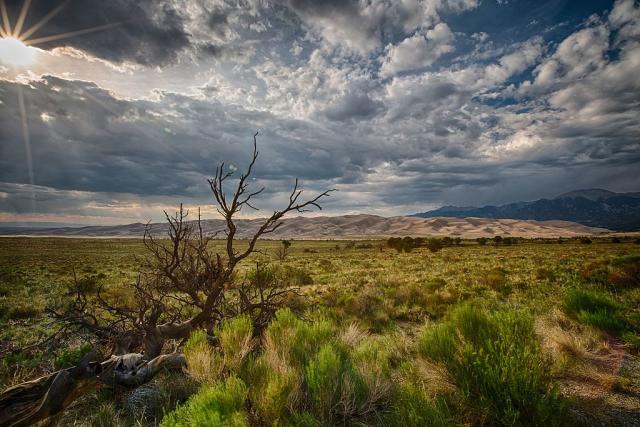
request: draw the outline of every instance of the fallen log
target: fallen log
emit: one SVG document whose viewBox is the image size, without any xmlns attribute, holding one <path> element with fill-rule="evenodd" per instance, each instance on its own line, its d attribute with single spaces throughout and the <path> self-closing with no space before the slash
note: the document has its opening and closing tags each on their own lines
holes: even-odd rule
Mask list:
<svg viewBox="0 0 640 427">
<path fill-rule="evenodd" d="M 13 427 L 28 426 L 62 412 L 66 408 L 79 397 L 91 391 L 104 387 L 134 388 L 150 381 L 162 370 L 179 370 L 186 366 L 186 360 L 182 354 L 176 353 L 161 355 L 149 361 L 144 360 L 141 354 L 130 354 L 112 357 L 100 363 L 92 362 L 96 352 L 92 351 L 86 354 L 77 366 L 57 371 L 37 379 L 10 387 L 0 394 L 0 425 Z"/>
</svg>

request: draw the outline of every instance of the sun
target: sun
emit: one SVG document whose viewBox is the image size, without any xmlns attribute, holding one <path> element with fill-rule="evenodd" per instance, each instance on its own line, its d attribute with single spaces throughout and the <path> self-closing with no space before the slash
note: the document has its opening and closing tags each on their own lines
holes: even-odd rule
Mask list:
<svg viewBox="0 0 640 427">
<path fill-rule="evenodd" d="M 40 50 L 31 46 L 106 30 L 122 25 L 124 23 L 108 23 L 103 25 L 41 37 L 32 37 L 48 22 L 64 9 L 71 0 L 65 0 L 30 27 L 25 29 L 24 27 L 32 0 L 24 0 L 16 21 L 12 22 L 5 0 L 0 0 L 0 64 L 11 66 L 26 66 L 31 64 L 36 60 Z"/>
<path fill-rule="evenodd" d="M 10 66 L 25 66 L 33 64 L 36 60 L 38 55 L 38 49 L 28 46 L 18 39 L 13 37 L 8 37 L 4 38 L 0 38 L 0 63 Z"/>
</svg>

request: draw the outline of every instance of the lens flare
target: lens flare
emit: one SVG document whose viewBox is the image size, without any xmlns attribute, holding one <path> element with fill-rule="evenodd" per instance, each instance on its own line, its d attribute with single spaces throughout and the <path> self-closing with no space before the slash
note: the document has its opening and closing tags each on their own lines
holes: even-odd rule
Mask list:
<svg viewBox="0 0 640 427">
<path fill-rule="evenodd" d="M 38 49 L 25 45 L 23 42 L 16 38 L 10 37 L 0 38 L 0 64 L 11 66 L 25 66 L 34 63 L 38 55 Z"/>
<path fill-rule="evenodd" d="M 0 0 L 0 64 L 14 66 L 24 66 L 33 63 L 36 59 L 38 50 L 30 46 L 50 42 L 107 30 L 123 25 L 124 22 L 112 23 L 51 35 L 33 38 L 32 36 L 66 7 L 70 0 L 65 0 L 28 29 L 23 30 L 32 0 L 24 0 L 14 27 L 4 0 Z"/>
</svg>

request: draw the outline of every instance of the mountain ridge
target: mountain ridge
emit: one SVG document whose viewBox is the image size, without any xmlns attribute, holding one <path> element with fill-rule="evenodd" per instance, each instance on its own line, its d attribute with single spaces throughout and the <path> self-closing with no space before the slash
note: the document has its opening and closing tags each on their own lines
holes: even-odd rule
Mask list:
<svg viewBox="0 0 640 427">
<path fill-rule="evenodd" d="M 446 216 L 459 218 L 470 217 L 502 219 L 535 220 L 539 221 L 554 220 L 570 221 L 591 227 L 602 228 L 618 231 L 635 231 L 640 230 L 640 192 L 617 193 L 601 188 L 576 190 L 561 194 L 551 199 L 544 198 L 532 201 L 522 201 L 509 203 L 501 205 L 488 205 L 480 207 L 469 207 L 446 206 L 433 210 L 416 214 L 412 216 L 426 218 Z"/>
</svg>

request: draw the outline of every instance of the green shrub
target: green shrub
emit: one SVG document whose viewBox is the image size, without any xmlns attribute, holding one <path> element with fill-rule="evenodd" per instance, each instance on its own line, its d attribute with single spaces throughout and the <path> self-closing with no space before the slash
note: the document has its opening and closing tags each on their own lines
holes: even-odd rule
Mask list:
<svg viewBox="0 0 640 427">
<path fill-rule="evenodd" d="M 623 333 L 622 337 L 626 344 L 627 344 L 633 348 L 637 351 L 640 351 L 640 336 L 635 333 L 628 331 L 624 333 Z"/>
<path fill-rule="evenodd" d="M 43 311 L 40 301 L 33 301 L 25 295 L 24 297 L 9 299 L 3 301 L 0 307 L 0 314 L 4 319 L 11 320 L 18 320 L 35 318 L 41 315 Z"/>
<path fill-rule="evenodd" d="M 97 408 L 95 408 L 92 412 L 90 419 L 90 425 L 93 427 L 118 427 L 122 425 L 119 421 L 119 413 L 114 403 L 112 402 L 101 403 Z"/>
<path fill-rule="evenodd" d="M 83 356 L 91 350 L 92 344 L 86 343 L 75 348 L 67 350 L 63 350 L 57 354 L 54 360 L 54 366 L 56 370 L 66 368 L 77 365 L 81 360 Z"/>
<path fill-rule="evenodd" d="M 526 314 L 513 311 L 499 311 L 491 313 L 471 305 L 463 305 L 453 310 L 446 322 L 426 328 L 420 336 L 418 345 L 420 354 L 435 362 L 444 364 L 459 391 L 466 406 L 489 424 L 513 425 L 517 424 L 546 425 L 560 423 L 566 414 L 566 406 L 555 389 L 550 387 L 549 377 L 540 347 L 534 332 L 532 319 Z"/>
<path fill-rule="evenodd" d="M 433 278 L 426 283 L 425 287 L 431 291 L 433 291 L 441 289 L 445 287 L 447 283 L 445 279 L 441 278 Z"/>
<path fill-rule="evenodd" d="M 608 279 L 609 284 L 616 288 L 632 287 L 636 287 L 640 286 L 640 255 L 625 255 L 627 256 L 618 257 L 611 260 L 611 271 L 609 272 Z"/>
<path fill-rule="evenodd" d="M 296 317 L 289 309 L 282 309 L 277 312 L 274 320 L 268 327 L 265 334 L 267 343 L 275 350 L 281 352 L 288 362 L 292 362 L 293 366 L 305 366 L 309 358 L 316 354 L 322 345 L 330 341 L 337 333 L 337 329 L 334 323 L 324 317 L 320 317 L 311 322 L 305 322 Z"/>
<path fill-rule="evenodd" d="M 536 271 L 536 278 L 539 280 L 546 280 L 551 282 L 555 281 L 557 277 L 556 273 L 552 270 L 548 268 L 538 268 Z"/>
<path fill-rule="evenodd" d="M 320 427 L 323 425 L 319 421 L 314 418 L 311 414 L 307 412 L 297 413 L 292 414 L 290 426 L 301 427 Z"/>
<path fill-rule="evenodd" d="M 187 369 L 192 378 L 200 382 L 213 382 L 217 380 L 224 367 L 224 362 L 222 354 L 216 349 L 209 345 L 207 335 L 204 330 L 196 330 L 191 335 L 184 347 L 184 353 L 187 363 Z"/>
<path fill-rule="evenodd" d="M 305 270 L 300 268 L 295 267 L 287 266 L 284 270 L 283 274 L 286 282 L 291 286 L 307 286 L 313 284 L 313 279 L 311 275 Z"/>
<path fill-rule="evenodd" d="M 564 306 L 565 312 L 579 321 L 583 323 L 591 325 L 609 332 L 620 333 L 626 328 L 625 322 L 618 314 L 620 306 L 609 297 L 604 294 L 586 290 L 578 289 L 570 289 L 565 297 Z"/>
<path fill-rule="evenodd" d="M 441 240 L 434 238 L 432 238 L 427 240 L 426 246 L 429 251 L 433 253 L 435 253 L 441 250 L 444 246 Z"/>
<path fill-rule="evenodd" d="M 242 376 L 251 387 L 249 394 L 252 404 L 260 420 L 269 425 L 331 425 L 338 423 L 349 423 L 354 420 L 366 421 L 382 410 L 387 403 L 391 388 L 391 370 L 388 344 L 363 335 L 356 339 L 344 339 L 345 332 L 338 330 L 334 323 L 320 316 L 310 321 L 303 321 L 297 318 L 288 310 L 280 310 L 265 332 L 265 345 L 261 354 L 250 357 L 242 372 Z M 358 333 L 352 329 L 350 337 Z"/>
<path fill-rule="evenodd" d="M 344 372 L 344 363 L 340 354 L 330 345 L 325 345 L 320 350 L 316 356 L 310 360 L 305 370 L 305 378 L 310 394 L 312 405 L 314 412 L 321 415 L 324 421 L 328 422 L 331 420 L 333 409 L 340 398 Z"/>
<path fill-rule="evenodd" d="M 295 406 L 300 382 L 300 374 L 296 369 L 275 355 L 267 351 L 258 358 L 250 358 L 243 372 L 245 380 L 250 385 L 249 396 L 253 406 L 261 420 L 268 425 L 278 425 L 287 419 L 289 409 Z"/>
<path fill-rule="evenodd" d="M 583 265 L 579 272 L 581 278 L 584 282 L 602 285 L 606 285 L 608 282 L 608 277 L 609 273 L 607 261 L 597 260 L 599 261 L 592 261 Z"/>
<path fill-rule="evenodd" d="M 225 367 L 232 370 L 238 369 L 240 365 L 251 350 L 253 346 L 253 342 L 252 338 L 253 332 L 253 328 L 251 320 L 247 315 L 242 315 L 231 319 L 223 321 L 220 327 L 216 329 L 215 334 L 218 337 L 223 354 Z"/>
<path fill-rule="evenodd" d="M 453 424 L 450 410 L 444 398 L 430 398 L 426 396 L 424 392 L 414 385 L 410 384 L 401 384 L 395 393 L 388 413 L 385 417 L 383 424 L 392 427 L 401 427 L 440 426 L 445 427 Z"/>
<path fill-rule="evenodd" d="M 502 268 L 497 267 L 487 271 L 482 279 L 482 283 L 487 286 L 495 290 L 499 290 L 505 287 L 507 283 L 507 275 L 506 271 Z"/>
<path fill-rule="evenodd" d="M 244 382 L 236 377 L 232 376 L 225 380 L 206 387 L 193 396 L 185 403 L 164 417 L 160 425 L 164 427 L 201 427 L 218 426 L 223 427 L 249 426 L 248 416 L 244 408 L 247 395 L 247 388 Z"/>
<path fill-rule="evenodd" d="M 368 285 L 358 292 L 347 291 L 341 292 L 336 302 L 339 315 L 354 318 L 368 325 L 374 330 L 379 332 L 389 327 L 392 323 L 390 315 L 392 314 L 382 289 L 376 286 Z M 397 291 L 401 293 L 406 291 L 395 289 L 392 293 Z M 404 298 L 398 294 L 400 299 Z"/>
</svg>

